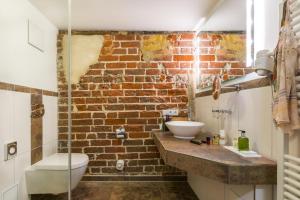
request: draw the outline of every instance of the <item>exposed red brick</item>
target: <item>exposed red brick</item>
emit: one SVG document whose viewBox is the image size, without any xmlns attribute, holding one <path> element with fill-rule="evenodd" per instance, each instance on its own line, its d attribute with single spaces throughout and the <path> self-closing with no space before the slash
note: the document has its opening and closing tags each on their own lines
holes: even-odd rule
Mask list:
<svg viewBox="0 0 300 200">
<path fill-rule="evenodd" d="M 141 153 L 140 156 L 141 159 L 158 158 L 160 158 L 160 154 L 158 153 Z"/>
<path fill-rule="evenodd" d="M 143 89 L 153 89 L 154 88 L 154 84 L 152 83 L 144 83 L 143 85 Z"/>
<path fill-rule="evenodd" d="M 103 91 L 103 96 L 123 96 L 123 90 L 109 90 L 107 91 Z"/>
<path fill-rule="evenodd" d="M 106 166 L 106 161 L 89 161 L 89 166 Z"/>
<path fill-rule="evenodd" d="M 193 33 L 183 33 L 185 34 L 181 34 L 180 39 L 183 40 L 193 40 L 195 38 L 195 34 Z"/>
<path fill-rule="evenodd" d="M 127 120 L 127 124 L 146 124 L 147 123 L 146 119 L 132 119 L 128 118 Z"/>
<path fill-rule="evenodd" d="M 146 71 L 146 75 L 157 75 L 161 74 L 161 71 L 158 69 L 149 69 Z"/>
<path fill-rule="evenodd" d="M 137 97 L 119 97 L 119 103 L 139 103 L 139 98 Z"/>
<path fill-rule="evenodd" d="M 173 83 L 159 83 L 154 85 L 156 89 L 172 89 L 173 87 Z"/>
<path fill-rule="evenodd" d="M 168 90 L 168 95 L 172 96 L 181 95 L 186 95 L 186 91 L 187 93 L 186 89 L 170 89 L 172 90 Z"/>
<path fill-rule="evenodd" d="M 119 112 L 118 116 L 120 117 L 118 118 L 138 118 L 139 117 L 139 113 L 137 112 Z"/>
<path fill-rule="evenodd" d="M 111 145 L 111 140 L 91 140 L 91 146 L 107 146 Z"/>
<path fill-rule="evenodd" d="M 118 154 L 118 159 L 137 159 L 138 158 L 138 154 L 136 153 L 129 153 L 127 154 Z"/>
<path fill-rule="evenodd" d="M 120 125 L 125 124 L 125 119 L 106 119 L 105 122 L 106 125 Z"/>
<path fill-rule="evenodd" d="M 107 75 L 105 76 L 110 75 L 122 75 L 123 74 L 123 70 L 115 69 L 110 69 L 112 70 L 107 69 L 106 71 L 105 69 L 104 75 Z M 107 87 L 103 87 L 104 89 Z"/>
<path fill-rule="evenodd" d="M 112 127 L 110 126 L 94 126 L 93 128 L 92 126 L 92 131 L 95 132 L 111 132 L 112 131 Z"/>
<path fill-rule="evenodd" d="M 144 130 L 144 126 L 142 125 L 126 125 L 124 126 L 126 130 L 126 131 L 135 132 L 143 131 Z"/>
<path fill-rule="evenodd" d="M 144 146 L 130 146 L 126 147 L 127 152 L 146 152 L 146 147 Z"/>
<path fill-rule="evenodd" d="M 84 153 L 103 153 L 104 151 L 103 147 L 85 147 L 84 149 Z"/>
<path fill-rule="evenodd" d="M 178 41 L 178 44 L 177 45 L 181 47 L 191 47 L 192 49 L 193 45 L 193 41 Z"/>
<path fill-rule="evenodd" d="M 71 95 L 73 96 L 71 97 L 88 97 L 92 94 L 91 93 L 90 91 L 72 91 Z"/>
<path fill-rule="evenodd" d="M 143 172 L 143 167 L 125 167 L 124 170 L 126 172 L 135 172 L 135 173 L 139 172 Z"/>
<path fill-rule="evenodd" d="M 123 147 L 105 147 L 105 152 L 108 153 L 121 153 L 125 152 L 125 148 Z"/>
<path fill-rule="evenodd" d="M 115 139 L 117 140 L 112 140 L 112 146 L 115 146 L 122 145 L 122 140 L 120 139 Z"/>
<path fill-rule="evenodd" d="M 125 106 L 125 110 L 145 110 L 145 105 L 133 104 L 132 105 L 130 104 L 126 105 Z"/>
<path fill-rule="evenodd" d="M 120 57 L 120 61 L 140 61 L 140 56 L 138 55 L 121 55 Z"/>
<path fill-rule="evenodd" d="M 131 132 L 130 134 L 129 132 L 129 137 L 132 138 L 148 138 L 149 137 L 149 133 L 145 132 Z"/>
<path fill-rule="evenodd" d="M 130 33 L 126 34 L 113 32 L 104 34 L 104 46 L 99 52 L 99 62 L 91 65 L 86 73 L 82 75 L 78 84 L 72 84 L 73 95 L 72 99 L 75 112 L 72 114 L 73 128 L 72 126 L 74 145 L 72 152 L 86 153 L 91 160 L 87 172 L 93 175 L 111 174 L 115 175 L 120 173 L 115 169 L 116 159 L 126 159 L 125 174 L 151 174 L 155 175 L 180 173 L 172 168 L 164 167 L 152 138 L 151 131 L 159 128 L 162 109 L 177 108 L 186 111 L 187 95 L 185 85 L 175 84 L 174 76 L 181 76 L 185 78 L 188 71 L 192 69 L 194 60 L 194 49 L 192 45 L 195 33 L 174 33 L 166 35 L 170 46 L 164 50 L 155 51 L 151 60 L 143 61 L 143 52 L 139 49 L 144 39 L 152 37 L 141 33 Z M 67 84 L 65 74 L 62 69 L 58 67 L 59 83 L 59 140 L 64 143 L 61 152 L 67 152 L 67 94 Z M 127 135 L 127 139 L 117 139 L 114 130 L 124 125 Z M 211 61 L 201 61 L 201 67 L 205 65 L 207 70 Z M 206 55 L 211 52 L 213 48 L 207 47 Z M 236 63 L 235 69 L 240 69 Z M 61 60 L 61 53 L 57 56 Z"/>
<path fill-rule="evenodd" d="M 136 48 L 129 48 L 128 50 L 128 54 L 137 54 L 138 53 L 138 49 Z"/>
<path fill-rule="evenodd" d="M 125 72 L 126 75 L 144 75 L 145 74 L 145 70 L 143 69 L 126 69 Z"/>
<path fill-rule="evenodd" d="M 174 61 L 194 61 L 194 56 L 192 55 L 174 55 Z"/>
<path fill-rule="evenodd" d="M 134 83 L 123 83 L 122 85 L 122 89 L 142 89 L 143 84 L 142 86 L 142 84 Z"/>
<path fill-rule="evenodd" d="M 146 160 L 138 160 L 138 164 L 139 166 L 152 165 L 158 165 L 158 160 L 150 159 Z"/>
<path fill-rule="evenodd" d="M 71 130 L 74 132 L 90 132 L 91 128 L 90 130 L 90 126 L 72 126 Z"/>
<path fill-rule="evenodd" d="M 140 42 L 137 42 L 131 41 L 129 42 L 121 42 L 121 47 L 125 48 L 124 47 L 126 48 L 131 47 L 136 47 L 136 48 L 140 47 Z"/>
<path fill-rule="evenodd" d="M 200 55 L 200 59 L 199 57 L 200 61 L 214 61 L 215 59 L 215 55 Z"/>
<path fill-rule="evenodd" d="M 106 68 L 109 69 L 113 68 L 114 69 L 126 68 L 126 64 L 124 63 L 106 63 Z"/>
<path fill-rule="evenodd" d="M 111 105 L 106 105 L 104 106 L 105 110 L 124 110 L 124 105 L 122 104 L 113 104 Z"/>
<path fill-rule="evenodd" d="M 127 50 L 122 48 L 117 48 L 119 49 L 114 49 L 112 52 L 112 54 L 116 55 L 121 54 L 127 54 Z"/>
<path fill-rule="evenodd" d="M 119 60 L 119 56 L 113 56 L 108 55 L 104 56 L 100 56 L 99 58 L 99 61 L 118 61 Z"/>
<path fill-rule="evenodd" d="M 93 113 L 93 118 L 105 118 L 106 117 L 105 113 Z M 86 114 L 84 113 L 83 113 L 81 114 Z M 90 114 L 90 113 L 89 112 L 89 114 Z"/>
<path fill-rule="evenodd" d="M 130 62 L 131 63 L 127 63 L 127 68 L 136 68 L 137 66 L 137 64 L 136 63 Z"/>
<path fill-rule="evenodd" d="M 156 95 L 156 91 L 154 90 L 128 90 L 126 91 L 125 92 L 125 96 L 154 96 Z"/>
<path fill-rule="evenodd" d="M 78 141 L 80 140 L 76 141 L 78 140 L 74 141 L 72 141 L 72 147 L 85 147 L 89 145 L 89 142 L 86 140 Z"/>
<path fill-rule="evenodd" d="M 140 113 L 140 117 L 160 117 L 160 112 L 146 111 L 148 112 L 142 112 Z"/>
<path fill-rule="evenodd" d="M 132 35 L 119 34 L 117 35 L 115 35 L 115 40 L 122 40 L 120 41 L 126 40 L 124 41 L 129 40 L 135 40 L 135 35 L 131 34 Z"/>
<path fill-rule="evenodd" d="M 74 120 L 73 118 L 72 123 L 72 125 L 75 125 L 73 126 L 78 125 L 92 125 L 93 123 L 92 119 L 88 119 Z"/>
</svg>

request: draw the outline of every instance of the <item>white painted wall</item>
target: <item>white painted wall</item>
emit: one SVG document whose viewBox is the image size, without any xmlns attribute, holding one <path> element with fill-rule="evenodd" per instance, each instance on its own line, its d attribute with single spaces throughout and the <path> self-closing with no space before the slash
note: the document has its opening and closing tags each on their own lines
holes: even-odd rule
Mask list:
<svg viewBox="0 0 300 200">
<path fill-rule="evenodd" d="M 0 25 L 1 29 L 0 34 L 0 42 L 1 46 L 0 51 L 0 81 L 44 89 L 55 91 L 57 90 L 56 67 L 56 39 L 58 31 L 56 27 L 26 0 L 0 0 L 1 5 L 0 8 Z M 44 34 L 44 43 L 45 51 L 41 52 L 28 44 L 28 20 L 30 20 L 36 25 L 40 27 Z"/>
<path fill-rule="evenodd" d="M 273 199 L 282 200 L 282 165 L 283 143 L 283 135 L 281 131 L 274 126 L 271 115 L 272 110 L 271 106 L 272 100 L 271 87 L 265 87 L 256 89 L 244 90 L 238 93 L 230 93 L 222 94 L 218 101 L 214 101 L 211 96 L 196 99 L 196 117 L 198 121 L 203 121 L 206 125 L 206 130 L 216 134 L 221 128 L 226 130 L 230 145 L 232 137 L 236 134 L 238 129 L 243 129 L 247 131 L 247 135 L 250 140 L 250 147 L 265 156 L 276 161 L 278 165 L 277 191 L 274 186 L 275 191 L 273 195 Z M 276 46 L 278 38 L 280 21 L 279 17 L 280 5 L 281 0 L 255 0 L 255 52 L 265 49 L 273 50 Z M 214 188 L 219 183 L 211 183 L 193 175 L 188 174 L 189 182 L 196 193 L 202 196 L 202 192 L 197 191 L 204 182 L 207 188 Z M 233 110 L 233 114 L 222 120 L 214 118 L 211 110 L 214 108 L 229 109 Z M 300 156 L 299 136 L 295 135 L 290 137 L 290 153 L 296 155 Z M 257 194 L 256 199 L 261 200 L 271 199 L 272 195 L 270 187 L 263 187 L 256 191 Z M 223 199 L 249 199 L 241 196 L 225 196 L 224 193 Z M 236 193 L 241 190 L 237 188 Z M 252 199 L 250 194 L 249 200 Z"/>
<path fill-rule="evenodd" d="M 265 49 L 273 50 L 276 47 L 279 34 L 279 30 L 280 22 L 279 15 L 280 17 L 279 10 L 280 12 L 279 4 L 282 0 L 254 0 L 254 7 L 255 11 L 254 22 L 255 30 L 254 34 L 255 48 L 255 52 Z"/>
<path fill-rule="evenodd" d="M 276 160 L 278 153 L 277 149 L 278 143 L 278 138 L 280 135 L 280 131 L 273 126 L 271 114 L 271 87 L 266 87 L 248 90 L 243 90 L 238 93 L 235 92 L 222 94 L 216 102 L 211 96 L 196 98 L 196 120 L 204 122 L 206 124 L 203 131 L 211 132 L 213 134 L 218 134 L 220 129 L 224 129 L 227 135 L 228 145 L 232 144 L 232 138 L 237 134 L 239 129 L 245 130 L 250 141 L 250 148 L 271 159 Z M 203 184 L 208 188 L 206 189 L 217 187 L 223 188 L 224 193 L 219 193 L 220 197 L 217 198 L 225 200 L 238 199 L 252 200 L 253 196 L 253 186 L 247 186 L 242 187 L 234 186 L 230 186 L 213 181 L 210 182 L 202 180 L 204 179 L 191 174 L 189 174 L 189 182 L 196 192 L 198 187 Z M 258 186 L 263 189 L 257 190 L 256 200 L 271 200 L 272 194 L 272 186 Z M 230 109 L 233 113 L 222 118 L 217 118 L 217 116 L 212 114 L 212 109 Z M 212 199 L 218 199 L 211 196 L 203 198 Z M 203 193 L 198 193 L 199 197 L 203 197 Z M 209 191 L 207 195 L 211 195 Z"/>
<path fill-rule="evenodd" d="M 57 28 L 53 25 L 36 9 L 26 0 L 0 0 L 0 45 L 0 82 L 4 82 L 53 91 L 57 91 L 56 58 L 56 54 Z M 18 192 L 19 200 L 26 200 L 27 198 L 25 181 L 24 176 L 24 169 L 30 165 L 31 161 L 31 156 L 30 151 L 31 147 L 31 109 L 30 94 L 0 90 L 0 175 L 0 199 L 2 199 L 2 192 L 15 184 L 19 184 Z M 45 107 L 45 114 L 43 120 L 43 154 L 46 156 L 55 153 L 57 149 L 57 97 L 42 96 Z M 44 34 L 44 53 L 38 50 L 28 44 L 27 24 L 28 18 L 41 28 Z M 18 141 L 18 154 L 16 158 L 8 161 L 4 161 L 4 142 Z"/>
</svg>

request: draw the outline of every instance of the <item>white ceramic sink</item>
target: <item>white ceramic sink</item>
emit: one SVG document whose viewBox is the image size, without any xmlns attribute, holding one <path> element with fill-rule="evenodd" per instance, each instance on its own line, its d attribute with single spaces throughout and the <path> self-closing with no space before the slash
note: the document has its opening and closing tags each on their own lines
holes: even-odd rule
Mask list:
<svg viewBox="0 0 300 200">
<path fill-rule="evenodd" d="M 188 121 L 168 121 L 170 122 L 166 122 L 166 125 L 169 129 L 174 135 L 174 137 L 182 139 L 192 139 L 199 133 L 200 133 L 201 128 L 204 126 L 204 123 L 200 122 Z"/>
</svg>

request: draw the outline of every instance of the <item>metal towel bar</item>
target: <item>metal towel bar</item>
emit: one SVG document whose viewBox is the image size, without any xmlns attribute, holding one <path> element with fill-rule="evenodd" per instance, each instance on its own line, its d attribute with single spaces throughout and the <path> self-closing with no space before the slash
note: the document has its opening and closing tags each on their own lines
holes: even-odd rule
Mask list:
<svg viewBox="0 0 300 200">
<path fill-rule="evenodd" d="M 289 199 L 293 200 L 300 199 L 300 158 L 287 154 L 285 154 L 284 157 L 284 179 L 283 194 L 284 198 L 288 200 Z"/>
</svg>

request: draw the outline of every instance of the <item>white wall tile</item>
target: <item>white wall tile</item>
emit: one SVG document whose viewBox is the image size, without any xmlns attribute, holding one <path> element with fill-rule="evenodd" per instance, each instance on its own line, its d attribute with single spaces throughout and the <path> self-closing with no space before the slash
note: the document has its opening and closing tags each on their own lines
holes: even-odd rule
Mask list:
<svg viewBox="0 0 300 200">
<path fill-rule="evenodd" d="M 43 146 L 43 158 L 47 157 L 57 152 L 57 140 L 56 142 L 55 140 L 51 142 L 44 145 Z"/>
<path fill-rule="evenodd" d="M 30 94 L 24 93 L 15 92 L 13 96 L 14 107 L 13 118 L 13 131 L 15 140 L 17 140 L 18 146 L 18 154 L 21 154 L 25 152 L 28 152 L 32 149 L 30 148 L 31 144 L 31 98 Z"/>
<path fill-rule="evenodd" d="M 6 91 L 0 90 L 0 111 L 1 109 L 0 116 L 0 162 L 4 160 L 4 143 L 14 140 L 13 132 L 12 128 L 13 118 L 13 93 L 9 91 Z"/>
<path fill-rule="evenodd" d="M 5 161 L 1 160 L 0 163 L 0 192 L 13 185 L 14 183 L 14 164 L 14 160 Z"/>
<path fill-rule="evenodd" d="M 57 97 L 43 96 L 43 101 L 45 108 L 45 113 L 43 119 L 43 144 L 54 143 L 52 142 L 57 141 L 58 137 L 58 127 L 57 122 L 58 124 L 57 117 L 58 113 L 57 112 L 57 108 L 58 104 L 57 103 Z"/>
<path fill-rule="evenodd" d="M 28 198 L 26 185 L 25 174 L 25 169 L 29 166 L 31 165 L 31 152 L 27 152 L 17 156 L 15 160 L 15 183 L 16 183 L 20 186 L 18 187 L 19 193 L 19 199 L 23 200 L 27 200 Z"/>
</svg>

